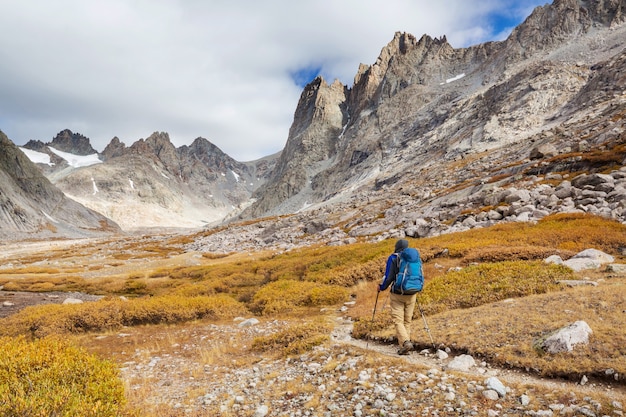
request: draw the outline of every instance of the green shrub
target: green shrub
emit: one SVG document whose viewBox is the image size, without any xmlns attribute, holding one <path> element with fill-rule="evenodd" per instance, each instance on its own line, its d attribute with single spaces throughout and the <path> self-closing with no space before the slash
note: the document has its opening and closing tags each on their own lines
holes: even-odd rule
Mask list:
<svg viewBox="0 0 626 417">
<path fill-rule="evenodd" d="M 116 367 L 110 362 L 101 360 L 77 348 L 57 339 L 47 338 L 29 342 L 22 338 L 0 338 L 0 416 L 54 416 L 77 417 L 92 416 L 96 417 L 120 416 L 125 405 L 124 388 Z"/>
</svg>

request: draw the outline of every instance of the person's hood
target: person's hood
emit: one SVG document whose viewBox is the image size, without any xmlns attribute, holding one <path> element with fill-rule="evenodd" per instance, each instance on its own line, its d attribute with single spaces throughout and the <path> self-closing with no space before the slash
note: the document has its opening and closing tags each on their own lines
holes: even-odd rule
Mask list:
<svg viewBox="0 0 626 417">
<path fill-rule="evenodd" d="M 402 251 L 400 255 L 401 257 L 409 262 L 415 262 L 419 260 L 419 254 L 416 248 L 407 248 Z"/>
<path fill-rule="evenodd" d="M 404 239 L 401 239 L 396 242 L 394 251 L 395 253 L 399 253 L 405 249 L 408 248 L 408 241 Z"/>
</svg>

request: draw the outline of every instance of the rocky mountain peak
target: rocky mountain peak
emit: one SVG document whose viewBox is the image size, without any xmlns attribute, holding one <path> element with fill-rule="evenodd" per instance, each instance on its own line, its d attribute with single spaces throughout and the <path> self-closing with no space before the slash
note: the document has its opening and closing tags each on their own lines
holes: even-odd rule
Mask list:
<svg viewBox="0 0 626 417">
<path fill-rule="evenodd" d="M 105 148 L 102 153 L 105 160 L 121 156 L 125 153 L 126 146 L 116 135 L 109 143 Z"/>
<path fill-rule="evenodd" d="M 382 94 L 389 96 L 402 89 L 411 83 L 427 83 L 430 77 L 423 75 L 434 72 L 429 68 L 441 65 L 442 61 L 450 59 L 454 54 L 454 50 L 445 37 L 433 38 L 425 34 L 418 40 L 412 35 L 408 33 L 396 32 L 393 39 L 382 49 L 375 63 L 371 66 L 361 64 L 354 80 L 354 84 L 349 97 L 351 116 L 354 120 L 364 110 L 378 104 Z M 437 75 L 447 72 L 444 70 L 437 71 Z M 402 81 L 393 80 L 401 77 Z"/>
<path fill-rule="evenodd" d="M 255 215 L 273 209 L 283 201 L 299 193 L 308 186 L 312 174 L 308 169 L 335 155 L 337 143 L 340 138 L 347 119 L 347 113 L 345 107 L 347 88 L 337 80 L 329 85 L 323 77 L 319 76 L 304 88 L 294 114 L 294 120 L 291 126 L 286 146 L 280 156 L 272 175 L 274 180 L 269 188 L 262 187 L 254 194 L 261 197 L 249 215 Z M 294 202 L 293 204 L 299 205 L 305 202 Z"/>
<path fill-rule="evenodd" d="M 102 233 L 118 232 L 119 228 L 114 222 L 68 198 L 46 178 L 32 161 L 0 131 L 0 237 L 9 239 L 43 237 L 79 237 L 92 236 Z"/>
<path fill-rule="evenodd" d="M 76 155 L 91 155 L 98 152 L 92 147 L 88 138 L 79 133 L 73 133 L 70 129 L 65 129 L 57 134 L 53 140 L 48 145 L 53 147 L 58 150 Z"/>
<path fill-rule="evenodd" d="M 183 157 L 193 158 L 201 162 L 212 171 L 224 171 L 228 169 L 237 169 L 234 167 L 238 165 L 238 163 L 226 154 L 218 147 L 206 139 L 201 137 L 199 137 L 194 140 L 190 146 L 182 146 L 179 150 L 179 154 Z"/>
<path fill-rule="evenodd" d="M 626 0 L 610 0 L 606 1 L 584 0 L 556 0 L 550 5 L 537 7 L 525 21 L 513 30 L 506 43 L 507 49 L 514 48 L 519 49 L 519 55 L 526 56 L 534 51 L 543 50 L 548 50 L 574 36 L 579 36 L 590 31 L 595 26 L 613 26 L 622 23 L 626 20 Z"/>
</svg>

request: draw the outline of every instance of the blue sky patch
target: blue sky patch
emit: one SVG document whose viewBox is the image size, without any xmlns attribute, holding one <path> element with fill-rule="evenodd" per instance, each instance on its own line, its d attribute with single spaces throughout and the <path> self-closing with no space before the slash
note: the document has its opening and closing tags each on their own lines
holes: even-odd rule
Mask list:
<svg viewBox="0 0 626 417">
<path fill-rule="evenodd" d="M 301 68 L 295 71 L 291 71 L 289 74 L 294 83 L 301 88 L 305 86 L 309 83 L 319 75 L 321 74 L 322 68 L 321 66 L 308 66 L 310 67 Z"/>
</svg>

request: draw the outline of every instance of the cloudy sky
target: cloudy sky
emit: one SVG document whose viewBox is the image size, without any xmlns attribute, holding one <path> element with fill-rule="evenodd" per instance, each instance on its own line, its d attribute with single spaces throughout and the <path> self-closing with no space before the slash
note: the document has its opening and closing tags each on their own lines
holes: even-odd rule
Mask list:
<svg viewBox="0 0 626 417">
<path fill-rule="evenodd" d="M 372 64 L 397 30 L 421 37 L 424 33 L 436 38 L 445 35 L 453 47 L 464 47 L 490 40 L 501 40 L 537 6 L 552 2 L 545 0 L 159 0 L 0 0 L 0 129 L 19 146 L 34 138 L 48 143 L 60 131 L 67 128 L 89 137 L 95 149 L 101 151 L 115 135 L 128 145 L 157 131 L 168 132 L 175 146 L 189 144 L 199 136 L 206 138 L 239 161 L 248 161 L 277 152 L 284 147 L 302 87 L 319 73 L 330 82 L 336 78 L 350 87 L 360 63 Z"/>
</svg>

